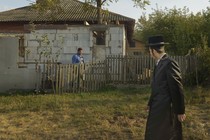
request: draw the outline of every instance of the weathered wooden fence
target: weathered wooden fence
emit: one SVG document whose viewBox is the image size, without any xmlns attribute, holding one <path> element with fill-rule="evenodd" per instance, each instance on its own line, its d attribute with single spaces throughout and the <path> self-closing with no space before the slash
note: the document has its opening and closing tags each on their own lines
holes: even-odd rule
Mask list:
<svg viewBox="0 0 210 140">
<path fill-rule="evenodd" d="M 154 64 L 154 60 L 152 59 L 148 56 L 137 56 L 139 57 L 131 56 L 107 56 L 105 61 L 107 70 L 107 82 L 110 83 L 115 83 L 142 84 L 149 84 L 151 80 L 151 75 Z"/>
<path fill-rule="evenodd" d="M 131 56 L 118 56 L 120 55 L 112 56 L 114 55 L 106 57 L 105 61 L 101 62 L 94 63 L 78 64 L 61 64 L 45 63 L 43 67 L 42 84 L 42 89 L 53 89 L 57 93 L 85 92 L 98 90 L 107 84 L 134 84 L 145 85 L 150 84 L 153 72 L 153 68 L 156 62 L 149 56 L 137 56 L 139 57 Z M 195 56 L 172 56 L 172 58 L 176 60 L 179 64 L 182 72 L 183 78 L 184 78 L 186 74 L 195 71 L 197 66 L 197 60 Z"/>
<path fill-rule="evenodd" d="M 53 89 L 54 92 L 59 93 L 66 93 L 83 92 L 94 91 L 99 89 L 103 87 L 106 83 L 106 79 L 105 66 L 104 62 L 91 63 L 81 64 L 57 64 L 49 63 L 49 62 L 44 64 L 43 70 L 42 87 L 44 89 Z"/>
</svg>

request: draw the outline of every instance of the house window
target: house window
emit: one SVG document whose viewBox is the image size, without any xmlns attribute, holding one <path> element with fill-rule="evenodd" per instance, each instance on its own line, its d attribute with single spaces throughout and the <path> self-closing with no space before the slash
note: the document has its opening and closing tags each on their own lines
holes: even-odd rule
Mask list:
<svg viewBox="0 0 210 140">
<path fill-rule="evenodd" d="M 136 46 L 136 42 L 135 41 L 131 41 L 130 46 L 130 47 L 135 48 Z"/>
<path fill-rule="evenodd" d="M 25 55 L 25 51 L 24 42 L 24 38 L 22 37 L 20 37 L 19 42 L 19 57 L 23 57 L 24 59 Z"/>
<path fill-rule="evenodd" d="M 106 40 L 105 42 L 106 39 L 105 36 L 106 36 L 106 32 L 104 31 L 93 31 L 94 43 L 94 44 L 99 45 L 105 45 Z"/>
<path fill-rule="evenodd" d="M 141 55 L 143 53 L 139 52 L 133 52 L 133 55 Z"/>
<path fill-rule="evenodd" d="M 78 34 L 73 34 L 73 37 L 74 41 L 78 41 Z"/>
</svg>

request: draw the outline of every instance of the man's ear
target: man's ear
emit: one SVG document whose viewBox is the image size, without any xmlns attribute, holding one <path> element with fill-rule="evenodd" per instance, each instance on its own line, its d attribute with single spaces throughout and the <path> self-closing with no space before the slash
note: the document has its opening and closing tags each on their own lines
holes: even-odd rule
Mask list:
<svg viewBox="0 0 210 140">
<path fill-rule="evenodd" d="M 156 50 L 151 48 L 151 51 L 154 56 L 154 51 Z"/>
<path fill-rule="evenodd" d="M 156 50 L 152 48 L 151 51 L 152 54 L 155 59 L 156 57 L 157 51 Z"/>
</svg>

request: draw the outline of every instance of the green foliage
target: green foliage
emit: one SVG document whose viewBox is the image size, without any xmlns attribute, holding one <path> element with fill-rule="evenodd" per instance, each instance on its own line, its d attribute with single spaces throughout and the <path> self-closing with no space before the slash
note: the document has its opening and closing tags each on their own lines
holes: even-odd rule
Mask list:
<svg viewBox="0 0 210 140">
<path fill-rule="evenodd" d="M 117 2 L 120 0 L 80 0 L 88 4 L 90 4 L 96 6 L 101 5 L 99 6 L 105 5 L 109 5 L 109 3 Z M 143 8 L 146 6 L 144 5 L 149 5 L 149 3 L 150 5 L 149 0 L 131 0 L 133 1 L 135 6 L 138 7 Z"/>
<path fill-rule="evenodd" d="M 151 14 L 149 15 L 148 20 L 145 14 L 139 19 L 137 24 L 136 27 L 135 38 L 137 38 L 145 42 L 147 42 L 148 37 L 152 35 L 161 34 L 164 36 L 165 40 L 166 41 L 170 43 L 170 45 L 166 47 L 167 51 L 172 55 L 186 55 L 191 48 L 199 48 L 200 46 L 204 46 L 202 38 L 205 36 L 209 38 L 210 32 L 209 27 L 210 29 L 210 10 L 209 8 L 201 13 L 200 12 L 194 15 L 194 14 L 189 12 L 189 9 L 185 8 L 181 9 L 169 9 L 165 8 L 164 10 L 160 9 L 156 10 Z"/>
<path fill-rule="evenodd" d="M 97 13 L 98 23 L 101 24 L 102 24 L 102 19 L 103 21 L 102 17 L 102 13 L 103 11 L 101 10 L 104 5 L 109 5 L 109 3 L 117 2 L 120 0 L 81 0 L 87 4 L 83 6 L 85 7 L 83 8 L 90 10 L 93 8 L 87 8 L 91 6 L 88 5 L 91 5 L 96 6 L 98 10 Z M 146 6 L 144 5 L 149 5 L 149 0 L 131 0 L 134 2 L 134 6 L 138 7 L 143 8 Z"/>
<path fill-rule="evenodd" d="M 207 97 L 209 93 L 205 91 L 208 89 L 206 89 L 201 87 L 191 88 L 193 87 L 186 89 L 185 92 L 185 103 L 188 104 L 192 105 L 193 104 L 206 104 L 207 102 L 206 96 Z"/>
<path fill-rule="evenodd" d="M 203 12 L 204 23 L 202 27 L 203 30 L 204 28 L 203 32 L 204 30 L 204 35 L 205 33 L 208 38 L 207 43 L 208 41 L 208 46 L 210 49 L 210 25 L 209 27 L 210 23 L 210 7 L 208 7 L 206 11 L 207 12 Z"/>
<path fill-rule="evenodd" d="M 201 49 L 203 50 L 199 51 L 198 58 L 198 83 L 201 85 L 205 86 L 209 86 L 210 84 L 210 48 L 205 48 L 207 49 Z"/>
<path fill-rule="evenodd" d="M 197 81 L 197 74 L 194 70 L 194 72 L 190 72 L 185 75 L 185 79 L 184 84 L 186 86 L 192 86 L 192 87 L 197 85 L 198 84 Z"/>
<path fill-rule="evenodd" d="M 207 37 L 203 37 L 202 40 L 202 41 L 204 45 L 199 47 L 195 49 L 193 48 L 190 53 L 192 53 L 196 55 L 197 57 L 197 59 L 195 63 L 195 71 L 187 74 L 186 77 L 186 83 L 189 85 L 193 86 L 197 85 L 204 86 L 209 86 L 210 84 L 210 53 L 210 49 L 207 45 Z"/>
</svg>

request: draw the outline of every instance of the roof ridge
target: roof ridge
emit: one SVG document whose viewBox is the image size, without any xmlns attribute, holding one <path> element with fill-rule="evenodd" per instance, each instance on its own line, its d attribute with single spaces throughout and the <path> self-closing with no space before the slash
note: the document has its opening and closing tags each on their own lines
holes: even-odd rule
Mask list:
<svg viewBox="0 0 210 140">
<path fill-rule="evenodd" d="M 78 0 L 62 0 L 63 6 L 63 12 L 54 13 L 53 11 L 49 12 L 46 12 L 40 16 L 40 13 L 39 13 L 34 10 L 29 9 L 32 8 L 33 5 L 26 6 L 13 9 L 6 11 L 0 12 L 0 22 L 17 21 L 55 21 L 51 18 L 50 18 L 52 15 L 55 16 L 56 21 L 84 21 L 85 20 L 93 21 L 97 21 L 97 7 L 93 5 L 88 5 L 92 8 L 94 8 L 94 9 L 86 11 L 83 7 L 85 3 Z M 102 8 L 103 13 L 104 12 L 108 11 L 108 14 L 102 14 L 102 18 L 105 20 L 116 21 L 130 21 L 135 22 L 135 19 L 116 13 Z"/>
</svg>

